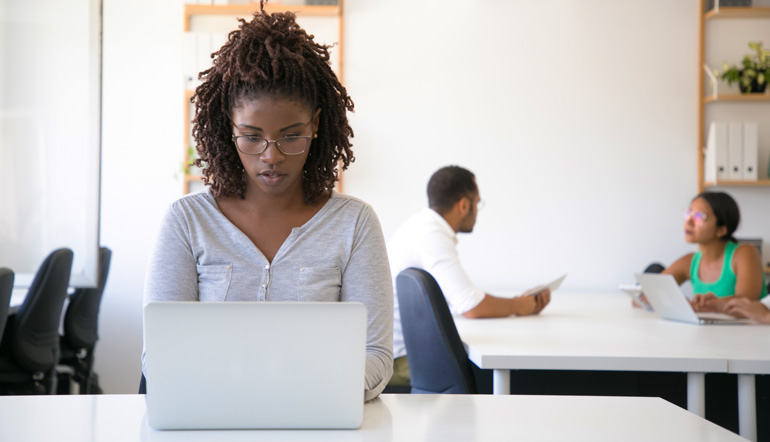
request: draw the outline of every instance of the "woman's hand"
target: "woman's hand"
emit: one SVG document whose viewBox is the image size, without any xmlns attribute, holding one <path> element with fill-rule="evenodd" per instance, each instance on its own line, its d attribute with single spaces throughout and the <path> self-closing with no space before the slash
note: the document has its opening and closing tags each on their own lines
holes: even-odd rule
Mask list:
<svg viewBox="0 0 770 442">
<path fill-rule="evenodd" d="M 645 294 L 641 293 L 642 294 L 639 294 L 638 298 L 633 298 L 632 296 L 632 305 L 633 307 L 643 309 L 649 311 L 653 310 Z"/>
<path fill-rule="evenodd" d="M 757 322 L 770 324 L 770 309 L 762 303 L 758 301 L 751 300 L 747 298 L 738 296 L 734 296 L 726 302 L 724 311 L 729 314 L 738 317 L 743 317 L 751 319 Z"/>
<path fill-rule="evenodd" d="M 719 298 L 713 293 L 710 292 L 705 294 L 696 294 L 690 302 L 693 309 L 697 312 L 723 312 L 727 299 L 725 298 Z"/>
</svg>

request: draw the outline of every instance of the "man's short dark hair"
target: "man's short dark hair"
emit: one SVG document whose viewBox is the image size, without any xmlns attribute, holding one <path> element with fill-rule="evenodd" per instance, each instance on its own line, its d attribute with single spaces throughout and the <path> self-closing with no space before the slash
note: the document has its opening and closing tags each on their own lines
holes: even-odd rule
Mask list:
<svg viewBox="0 0 770 442">
<path fill-rule="evenodd" d="M 478 191 L 475 181 L 475 177 L 473 173 L 459 166 L 447 166 L 440 169 L 433 174 L 429 181 L 427 191 L 429 203 L 429 207 L 442 214 L 451 210 L 455 203 L 464 197 L 470 197 L 476 194 Z"/>
</svg>

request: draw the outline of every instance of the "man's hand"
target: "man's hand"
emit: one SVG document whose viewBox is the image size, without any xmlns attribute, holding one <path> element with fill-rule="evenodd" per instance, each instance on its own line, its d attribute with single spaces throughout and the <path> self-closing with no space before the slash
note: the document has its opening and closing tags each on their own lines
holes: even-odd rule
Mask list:
<svg viewBox="0 0 770 442">
<path fill-rule="evenodd" d="M 550 290 L 547 288 L 538 288 L 531 290 L 520 296 L 512 299 L 514 306 L 514 314 L 521 316 L 537 314 L 541 312 L 550 301 Z"/>
</svg>

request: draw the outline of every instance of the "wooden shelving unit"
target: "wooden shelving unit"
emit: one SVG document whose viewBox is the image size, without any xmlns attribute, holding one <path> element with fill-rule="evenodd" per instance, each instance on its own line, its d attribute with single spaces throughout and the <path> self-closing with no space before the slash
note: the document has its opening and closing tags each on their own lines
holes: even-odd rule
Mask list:
<svg viewBox="0 0 770 442">
<path fill-rule="evenodd" d="M 704 104 L 722 102 L 770 102 L 770 94 L 764 93 L 766 94 L 721 94 L 716 96 L 718 97 L 708 96 L 704 97 Z"/>
<path fill-rule="evenodd" d="M 734 18 L 770 18 L 770 7 L 721 7 L 719 8 L 710 10 L 704 14 L 704 19 L 708 20 L 711 19 Z"/>
<path fill-rule="evenodd" d="M 269 13 L 288 11 L 294 12 L 298 17 L 304 16 L 309 17 L 326 17 L 338 19 L 338 40 L 334 49 L 338 54 L 338 70 L 337 75 L 340 81 L 343 82 L 344 53 L 343 46 L 344 41 L 343 0 L 338 0 L 336 5 L 294 5 L 275 3 L 271 2 L 265 5 L 265 11 Z M 197 16 L 229 16 L 249 19 L 259 8 L 259 2 L 253 2 L 248 4 L 226 5 L 201 5 L 185 4 L 184 9 L 184 32 L 190 32 L 193 18 Z M 189 172 L 187 165 L 188 151 L 190 136 L 190 124 L 192 116 L 190 112 L 190 100 L 194 93 L 194 90 L 186 90 L 184 98 L 184 145 L 185 171 Z M 190 193 L 191 184 L 200 181 L 203 177 L 195 174 L 185 173 L 184 182 L 184 194 Z M 342 175 L 337 184 L 337 191 L 342 193 Z"/>
<path fill-rule="evenodd" d="M 747 187 L 770 187 L 770 179 L 765 180 L 749 181 L 728 180 L 724 180 L 715 182 L 704 182 L 703 185 L 705 187 L 720 186 Z"/>
<path fill-rule="evenodd" d="M 698 188 L 701 193 L 705 188 L 715 186 L 742 187 L 770 187 L 770 179 L 754 181 L 732 181 L 704 182 L 704 158 L 702 150 L 705 145 L 705 107 L 709 104 L 713 106 L 722 103 L 745 103 L 770 104 L 770 94 L 733 94 L 703 95 L 705 78 L 702 71 L 705 60 L 705 40 L 706 24 L 709 20 L 728 19 L 770 19 L 770 7 L 720 7 L 705 11 L 705 0 L 699 2 L 699 15 L 701 19 L 699 25 L 698 89 L 700 91 L 698 103 L 698 134 L 697 138 L 698 178 Z M 767 124 L 767 122 L 760 122 L 760 124 Z"/>
<path fill-rule="evenodd" d="M 259 8 L 259 3 L 252 3 L 241 5 L 185 5 L 184 16 L 184 31 L 190 31 L 190 20 L 192 16 L 215 15 L 234 16 L 244 18 L 251 17 Z M 268 3 L 265 7 L 266 12 L 270 13 L 277 12 L 290 11 L 302 16 L 333 17 L 341 16 L 341 12 L 342 8 L 341 3 L 337 5 L 288 5 Z"/>
</svg>

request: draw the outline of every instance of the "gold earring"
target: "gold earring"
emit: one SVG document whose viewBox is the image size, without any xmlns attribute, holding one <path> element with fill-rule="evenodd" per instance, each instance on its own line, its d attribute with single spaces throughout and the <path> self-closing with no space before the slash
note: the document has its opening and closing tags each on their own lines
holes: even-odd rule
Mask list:
<svg viewBox="0 0 770 442">
<path fill-rule="evenodd" d="M 314 133 L 313 137 L 314 139 L 318 138 L 318 134 L 316 133 Z"/>
</svg>

